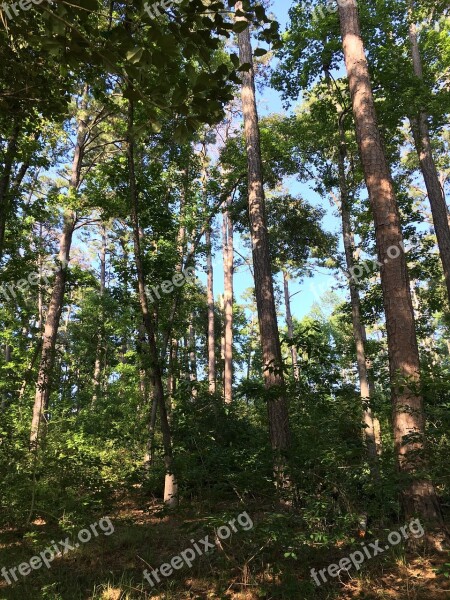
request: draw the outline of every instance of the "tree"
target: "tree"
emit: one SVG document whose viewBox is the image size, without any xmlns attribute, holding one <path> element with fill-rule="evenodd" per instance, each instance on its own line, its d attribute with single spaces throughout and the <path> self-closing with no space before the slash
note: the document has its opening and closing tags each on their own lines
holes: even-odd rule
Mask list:
<svg viewBox="0 0 450 600">
<path fill-rule="evenodd" d="M 211 226 L 207 226 L 205 234 L 205 237 L 207 257 L 207 293 L 208 315 L 208 372 L 209 392 L 214 395 L 216 391 L 215 347 L 215 327 L 214 304 L 214 286 L 213 284 L 214 278 L 212 254 Z"/>
<path fill-rule="evenodd" d="M 57 336 L 63 305 L 73 232 L 76 224 L 76 213 L 70 208 L 65 208 L 63 218 L 63 229 L 60 239 L 60 246 L 58 260 L 58 265 L 47 315 L 44 330 L 41 354 L 36 386 L 36 390 L 31 427 L 30 440 L 31 447 L 36 449 L 45 423 L 45 413 L 48 407 L 51 388 L 51 380 L 54 363 L 54 355 Z M 69 197 L 74 198 L 79 190 L 81 179 L 82 166 L 88 138 L 88 122 L 86 113 L 87 107 L 87 89 L 85 89 L 80 105 L 80 113 L 77 117 L 77 135 L 71 171 L 69 187 Z"/>
<path fill-rule="evenodd" d="M 137 273 L 138 294 L 146 336 L 146 340 L 148 348 L 148 365 L 156 405 L 158 405 L 164 446 L 164 454 L 166 474 L 165 479 L 164 500 L 168 506 L 176 506 L 178 502 L 178 488 L 174 472 L 172 450 L 171 432 L 168 420 L 164 389 L 154 327 L 149 307 L 146 291 L 145 277 L 141 247 L 141 232 L 139 224 L 139 193 L 136 183 L 135 160 L 135 143 L 133 135 L 134 119 L 134 111 L 133 100 L 128 100 L 128 107 L 127 152 L 131 217 L 133 236 L 134 255 Z"/>
<path fill-rule="evenodd" d="M 381 274 L 388 339 L 392 394 L 394 439 L 398 468 L 408 478 L 402 490 L 402 502 L 406 519 L 418 514 L 425 520 L 433 523 L 442 538 L 445 534 L 445 528 L 439 504 L 433 484 L 423 476 L 426 465 L 424 454 L 425 434 L 423 399 L 420 393 L 420 365 L 411 296 L 399 214 L 392 178 L 383 148 L 378 126 L 368 67 L 360 31 L 356 0 L 348 0 L 345 6 L 339 4 L 339 11 L 345 62 L 347 71 L 361 159 L 374 217 L 378 255 L 381 265 Z M 397 259 L 390 258 L 393 247 L 401 250 Z"/>
<path fill-rule="evenodd" d="M 439 177 L 433 153 L 428 121 L 429 117 L 423 107 L 416 115 L 410 118 L 415 146 L 428 195 L 441 259 L 443 268 L 449 302 L 450 304 L 450 231 L 449 218 L 444 189 Z M 411 53 L 414 73 L 419 82 L 419 86 L 423 85 L 423 68 L 418 39 L 417 27 L 413 21 L 414 13 L 410 9 L 409 14 L 409 36 L 411 47 Z"/>
<path fill-rule="evenodd" d="M 230 212 L 231 198 L 228 198 L 222 214 L 222 233 L 223 245 L 224 267 L 224 368 L 224 399 L 226 404 L 232 403 L 233 369 L 233 287 L 234 265 L 233 226 Z"/>
<path fill-rule="evenodd" d="M 379 478 L 377 461 L 378 449 L 380 442 L 377 438 L 379 427 L 376 423 L 371 404 L 372 396 L 368 371 L 365 347 L 365 331 L 361 316 L 361 305 L 357 283 L 353 277 L 355 272 L 354 251 L 354 238 L 351 226 L 350 208 L 349 204 L 350 200 L 345 169 L 345 161 L 347 154 L 345 131 L 343 125 L 345 115 L 342 108 L 338 106 L 339 135 L 340 141 L 338 158 L 339 168 L 340 207 L 342 220 L 342 230 L 347 268 L 349 279 L 349 284 L 352 313 L 353 334 L 355 340 L 360 389 L 363 411 L 364 432 L 373 473 Z"/>
<path fill-rule="evenodd" d="M 268 394 L 267 404 L 268 408 L 270 437 L 272 448 L 277 455 L 276 462 L 276 469 L 279 485 L 286 482 L 285 462 L 282 456 L 289 449 L 290 437 L 288 407 L 284 384 L 281 349 L 276 314 L 265 209 L 265 199 L 262 170 L 259 129 L 256 100 L 253 62 L 250 33 L 241 1 L 235 4 L 237 22 L 241 21 L 246 28 L 238 34 L 238 40 L 241 64 L 247 67 L 242 73 L 242 87 L 241 91 L 248 165 L 248 204 L 255 285 L 255 292 L 257 304 L 265 383 Z"/>
</svg>

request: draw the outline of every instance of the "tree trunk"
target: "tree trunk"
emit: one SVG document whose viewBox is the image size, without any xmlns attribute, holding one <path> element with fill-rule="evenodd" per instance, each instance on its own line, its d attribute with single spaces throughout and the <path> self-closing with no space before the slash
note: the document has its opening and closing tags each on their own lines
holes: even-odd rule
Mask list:
<svg viewBox="0 0 450 600">
<path fill-rule="evenodd" d="M 446 283 L 448 297 L 450 302 L 450 233 L 449 218 L 444 190 L 441 183 L 433 155 L 428 122 L 428 117 L 425 111 L 421 110 L 417 116 L 410 119 L 415 145 L 427 191 L 436 235 Z M 422 61 L 419 48 L 416 25 L 411 21 L 409 28 L 409 35 L 414 73 L 422 82 L 423 72 Z"/>
<path fill-rule="evenodd" d="M 215 394 L 216 390 L 215 356 L 215 326 L 214 303 L 213 267 L 211 237 L 211 226 L 208 226 L 206 230 L 205 235 L 207 258 L 207 293 L 208 315 L 208 370 L 209 394 Z"/>
<path fill-rule="evenodd" d="M 295 346 L 292 342 L 294 334 L 294 329 L 292 316 L 291 309 L 289 289 L 289 277 L 287 271 L 283 269 L 284 299 L 285 303 L 286 321 L 289 339 L 291 340 L 291 344 L 290 348 L 293 371 L 295 381 L 299 381 L 299 377 L 298 358 L 297 350 Z"/>
<path fill-rule="evenodd" d="M 359 292 L 356 283 L 350 277 L 349 282 L 352 313 L 352 318 L 353 332 L 356 348 L 357 362 L 360 385 L 360 391 L 363 411 L 364 434 L 366 441 L 368 454 L 373 466 L 377 463 L 378 456 L 375 437 L 375 429 L 374 418 L 371 405 L 371 396 L 367 368 L 364 339 Z M 346 258 L 347 270 L 351 275 L 354 266 L 353 253 L 354 246 L 353 241 L 353 234 L 351 230 L 350 217 L 346 200 L 342 197 L 342 204 L 341 208 L 344 245 Z"/>
<path fill-rule="evenodd" d="M 189 378 L 190 380 L 192 397 L 196 398 L 198 394 L 196 386 L 196 383 L 198 379 L 197 372 L 196 345 L 196 339 L 194 326 L 193 322 L 194 318 L 194 314 L 192 312 L 190 316 L 189 331 Z"/>
<path fill-rule="evenodd" d="M 4 372 L 6 381 L 10 381 L 11 377 L 11 372 L 8 366 L 11 361 L 11 354 L 12 348 L 7 342 L 5 345 L 4 352 L 5 371 Z M 0 407 L 0 411 L 3 412 L 9 404 L 8 399 L 8 391 L 6 387 L 3 391 Z"/>
<path fill-rule="evenodd" d="M 38 330 L 38 334 L 40 337 L 43 321 L 44 312 L 43 301 L 43 262 L 42 249 L 43 229 L 42 222 L 39 225 L 39 240 L 38 259 L 37 263 L 39 280 L 38 278 L 38 317 L 36 325 L 36 329 Z"/>
<path fill-rule="evenodd" d="M 433 484 L 422 476 L 427 469 L 424 455 L 425 433 L 423 402 L 420 392 L 420 364 L 408 275 L 398 208 L 392 179 L 378 127 L 373 95 L 363 43 L 361 38 L 358 13 L 355 0 L 347 0 L 345 4 L 339 4 L 339 9 L 345 61 L 348 77 L 360 153 L 375 224 L 378 257 L 381 264 L 381 278 L 387 330 L 393 412 L 394 441 L 398 467 L 405 481 L 402 493 L 402 503 L 406 519 L 416 516 L 433 523 L 443 536 L 445 528 L 438 500 Z M 392 249 L 399 253 L 397 258 L 392 258 Z"/>
<path fill-rule="evenodd" d="M 371 405 L 371 395 L 367 367 L 365 347 L 365 334 L 361 316 L 361 305 L 358 287 L 352 276 L 354 272 L 354 238 L 351 226 L 351 219 L 349 203 L 349 197 L 345 167 L 345 160 L 347 153 L 345 134 L 343 123 L 344 114 L 340 106 L 338 106 L 339 135 L 340 143 L 338 155 L 339 185 L 340 190 L 342 227 L 346 264 L 349 277 L 349 284 L 352 313 L 353 336 L 355 341 L 360 390 L 364 428 L 364 432 L 371 469 L 374 476 L 379 477 L 377 446 L 375 436 L 375 426 L 373 413 Z"/>
<path fill-rule="evenodd" d="M 233 235 L 233 227 L 230 215 L 228 210 L 223 211 L 223 250 L 224 272 L 224 313 L 225 317 L 224 334 L 224 399 L 227 404 L 232 403 L 233 365 L 233 266 L 234 258 Z M 227 202 L 228 207 L 230 205 L 231 197 Z"/>
<path fill-rule="evenodd" d="M 151 387 L 151 383 L 148 376 L 148 347 L 146 341 L 146 330 L 142 320 L 139 325 L 139 344 L 141 356 L 140 367 L 140 384 L 144 410 L 147 412 L 150 404 L 150 417 L 148 427 L 148 434 L 146 448 L 146 452 L 144 458 L 144 467 L 149 470 L 154 460 L 154 440 L 156 425 L 158 406 L 155 395 Z"/>
<path fill-rule="evenodd" d="M 158 403 L 155 395 L 153 392 L 152 396 L 150 416 L 148 431 L 147 445 L 146 454 L 144 458 L 144 465 L 146 469 L 153 465 L 154 461 L 154 441 L 156 429 L 156 424 L 158 407 Z"/>
<path fill-rule="evenodd" d="M 64 213 L 64 224 L 62 233 L 60 237 L 59 264 L 56 272 L 42 340 L 42 350 L 37 379 L 36 390 L 31 427 L 30 444 L 32 448 L 37 449 L 41 435 L 45 433 L 45 429 L 42 431 L 45 420 L 45 412 L 48 408 L 51 386 L 51 379 L 54 362 L 54 357 L 56 342 L 64 300 L 67 275 L 73 233 L 76 222 L 76 215 L 72 210 L 66 209 Z M 78 121 L 77 138 L 72 166 L 71 177 L 69 186 L 70 190 L 77 191 L 80 183 L 82 163 L 85 147 L 87 123 L 84 116 L 80 116 Z M 84 97 L 80 105 L 82 110 L 86 110 L 86 101 Z"/>
<path fill-rule="evenodd" d="M 372 413 L 373 419 L 376 450 L 379 457 L 382 453 L 382 448 L 381 425 L 379 419 L 374 413 Z M 366 357 L 366 368 L 368 380 L 370 398 L 373 399 L 375 396 L 375 386 L 373 378 L 372 366 L 372 362 Z M 366 329 L 362 323 L 362 329 L 363 341 L 365 347 L 367 342 Z"/>
<path fill-rule="evenodd" d="M 95 405 L 101 389 L 101 372 L 102 360 L 104 351 L 103 346 L 104 342 L 103 337 L 103 307 L 102 303 L 106 287 L 106 262 L 107 240 L 106 227 L 103 223 L 101 228 L 102 234 L 102 244 L 99 257 L 100 261 L 100 300 L 101 304 L 100 309 L 100 322 L 97 333 L 97 338 L 96 355 L 94 367 L 93 382 L 93 392 L 92 405 Z"/>
<path fill-rule="evenodd" d="M 14 160 L 17 150 L 20 127 L 19 125 L 14 125 L 10 138 L 9 138 L 4 161 L 3 174 L 0 180 L 0 262 L 3 257 L 4 239 L 5 238 L 6 224 L 10 206 L 10 183 Z"/>
<path fill-rule="evenodd" d="M 149 383 L 147 377 L 147 372 L 145 368 L 145 359 L 142 357 L 146 350 L 145 328 L 141 321 L 138 328 L 138 342 L 137 344 L 139 352 L 140 357 L 139 372 L 139 383 L 141 395 L 142 402 L 142 406 L 146 408 L 148 404 L 149 392 Z M 138 408 L 138 412 L 140 412 L 140 405 Z"/>
<path fill-rule="evenodd" d="M 247 63 L 252 65 L 250 70 L 242 72 L 242 101 L 248 168 L 248 192 L 250 227 L 254 272 L 256 301 L 257 305 L 265 384 L 267 391 L 269 430 L 272 448 L 276 455 L 275 468 L 278 486 L 287 485 L 286 461 L 284 455 L 290 446 L 290 434 L 288 409 L 282 365 L 282 358 L 276 311 L 265 209 L 265 200 L 260 143 L 260 136 L 257 111 L 252 51 L 249 27 L 238 36 L 241 64 Z M 242 11 L 242 2 L 236 2 L 236 10 Z M 237 16 L 236 20 L 245 20 L 245 17 Z"/>
<path fill-rule="evenodd" d="M 127 151 L 131 208 L 131 216 L 133 231 L 133 240 L 135 260 L 138 282 L 138 292 L 143 321 L 146 333 L 146 340 L 148 348 L 148 365 L 154 396 L 159 409 L 164 451 L 164 459 L 166 474 L 165 478 L 164 501 L 170 507 L 176 506 L 178 502 L 178 488 L 173 469 L 172 440 L 168 419 L 161 371 L 152 316 L 149 309 L 148 300 L 145 288 L 145 278 L 141 250 L 141 240 L 139 222 L 139 204 L 136 183 L 133 132 L 134 113 L 132 100 L 129 100 L 127 142 Z"/>
</svg>

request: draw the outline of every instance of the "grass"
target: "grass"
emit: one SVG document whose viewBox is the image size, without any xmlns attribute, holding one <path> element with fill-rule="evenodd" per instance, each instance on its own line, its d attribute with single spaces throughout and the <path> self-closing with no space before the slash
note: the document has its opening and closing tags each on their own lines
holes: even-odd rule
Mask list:
<svg viewBox="0 0 450 600">
<path fill-rule="evenodd" d="M 135 499 L 120 503 L 110 515 L 115 527 L 114 535 L 102 535 L 54 560 L 50 569 L 42 567 L 10 586 L 0 576 L 0 600 L 142 600 L 150 598 L 165 600 L 205 599 L 228 600 L 286 599 L 305 600 L 316 598 L 323 600 L 443 600 L 450 597 L 450 581 L 439 571 L 448 560 L 447 556 L 423 555 L 406 555 L 400 546 L 365 563 L 360 571 L 353 570 L 340 579 L 334 579 L 318 588 L 311 579 L 310 568 L 322 568 L 346 556 L 360 544 L 344 540 L 338 544 L 320 544 L 309 542 L 296 531 L 295 517 L 275 515 L 272 507 L 253 504 L 217 505 L 214 510 L 200 504 L 182 506 L 176 513 L 169 514 L 156 504 L 149 506 L 145 499 Z M 216 551 L 196 558 L 190 569 L 185 566 L 152 588 L 143 576 L 143 570 L 149 567 L 156 568 L 193 544 L 189 540 L 197 541 L 208 535 L 214 539 L 214 529 L 245 510 L 252 517 L 255 527 L 247 531 L 238 530 L 229 540 L 221 541 L 216 537 Z M 56 540 L 65 539 L 68 534 L 40 517 L 27 531 L 12 528 L 0 531 L 0 566 L 12 567 L 29 560 Z M 106 515 L 98 515 L 87 522 L 86 526 Z"/>
</svg>

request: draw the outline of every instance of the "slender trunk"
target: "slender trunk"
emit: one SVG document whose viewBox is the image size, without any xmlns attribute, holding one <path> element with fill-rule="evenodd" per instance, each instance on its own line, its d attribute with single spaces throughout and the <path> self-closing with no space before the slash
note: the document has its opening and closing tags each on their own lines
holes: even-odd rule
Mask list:
<svg viewBox="0 0 450 600">
<path fill-rule="evenodd" d="M 193 398 L 197 397 L 197 390 L 195 385 L 198 379 L 197 374 L 196 346 L 196 339 L 194 326 L 193 322 L 194 318 L 194 314 L 192 312 L 190 316 L 189 331 L 189 375 L 191 386 L 191 391 Z"/>
<path fill-rule="evenodd" d="M 103 346 L 104 342 L 103 337 L 103 299 L 106 287 L 106 262 L 107 240 L 106 227 L 103 223 L 101 228 L 102 236 L 102 244 L 99 256 L 100 262 L 100 311 L 99 315 L 101 321 L 98 328 L 97 335 L 96 357 L 95 359 L 93 379 L 93 390 L 92 405 L 95 405 L 101 389 L 101 382 L 102 360 L 104 351 Z"/>
<path fill-rule="evenodd" d="M 144 466 L 148 468 L 153 465 L 154 461 L 154 441 L 156 429 L 156 424 L 158 408 L 158 403 L 155 395 L 153 395 L 151 404 L 151 408 L 149 424 L 148 430 L 147 447 L 146 454 L 144 460 Z M 169 488 L 165 489 L 165 501 L 166 499 L 166 492 Z M 170 481 L 168 481 L 166 485 L 170 485 Z"/>
<path fill-rule="evenodd" d="M 349 197 L 345 167 L 345 159 L 347 155 L 347 150 L 343 122 L 344 114 L 340 106 L 338 106 L 339 135 L 340 143 L 338 157 L 339 182 L 341 205 L 342 229 L 347 270 L 349 275 L 349 284 L 352 313 L 353 336 L 355 341 L 360 390 L 364 428 L 364 436 L 366 441 L 367 449 L 373 475 L 379 477 L 378 464 L 378 456 L 376 443 L 374 418 L 371 403 L 371 397 L 366 359 L 365 340 L 361 315 L 361 306 L 359 292 L 356 282 L 351 276 L 354 271 L 354 238 L 351 226 L 351 219 L 349 203 Z"/>
<path fill-rule="evenodd" d="M 223 249 L 224 271 L 224 313 L 225 317 L 224 326 L 224 399 L 227 404 L 232 403 L 233 365 L 233 266 L 234 258 L 233 235 L 233 227 L 230 215 L 228 210 L 223 211 Z M 228 198 L 227 205 L 230 205 L 231 199 Z"/>
<path fill-rule="evenodd" d="M 205 233 L 207 250 L 207 293 L 208 315 L 208 371 L 209 393 L 215 394 L 216 390 L 215 355 L 215 327 L 214 304 L 213 266 L 212 256 L 211 233 L 211 226 L 208 226 Z"/>
<path fill-rule="evenodd" d="M 164 458 L 166 473 L 165 479 L 164 502 L 170 507 L 176 506 L 178 502 L 178 492 L 173 467 L 172 442 L 166 407 L 164 390 L 154 327 L 145 289 L 145 279 L 141 248 L 141 240 L 139 222 L 139 211 L 138 192 L 136 186 L 134 147 L 133 135 L 132 131 L 134 119 L 133 100 L 129 100 L 127 142 L 127 153 L 129 173 L 129 181 L 134 252 L 138 283 L 138 292 L 143 321 L 146 333 L 146 340 L 148 348 L 148 366 L 155 400 L 159 409 L 160 419 L 164 450 Z"/>
<path fill-rule="evenodd" d="M 3 174 L 0 180 L 0 260 L 3 258 L 4 242 L 6 228 L 6 224 L 10 207 L 10 183 L 14 160 L 17 150 L 20 127 L 19 125 L 14 125 L 11 135 L 9 139 L 5 155 L 3 170 Z"/>
<path fill-rule="evenodd" d="M 37 269 L 38 267 L 38 286 L 37 291 L 38 295 L 37 318 L 36 324 L 37 336 L 37 343 L 36 345 L 21 386 L 19 391 L 18 402 L 19 406 L 24 397 L 26 390 L 32 376 L 33 370 L 42 348 L 42 328 L 44 311 L 43 302 L 43 258 L 42 251 L 43 229 L 42 223 L 40 223 L 38 230 L 39 241 L 38 250 Z"/>
<path fill-rule="evenodd" d="M 67 275 L 73 233 L 76 221 L 76 215 L 72 210 L 66 209 L 64 213 L 64 224 L 62 234 L 60 238 L 60 246 L 58 260 L 59 264 L 56 272 L 42 339 L 41 357 L 38 372 L 30 436 L 30 444 L 32 448 L 37 448 L 40 436 L 46 432 L 43 426 L 45 422 L 45 412 L 48 408 L 51 386 L 51 377 L 54 364 L 54 358 L 56 342 L 64 300 Z M 81 170 L 85 147 L 87 122 L 80 116 L 78 123 L 76 143 L 69 187 L 76 192 L 80 184 Z M 83 99 L 80 107 L 85 110 L 87 102 Z"/>
<path fill-rule="evenodd" d="M 377 451 L 375 437 L 375 429 L 374 418 L 371 405 L 371 398 L 367 368 L 363 330 L 359 292 L 356 284 L 353 279 L 349 279 L 350 297 L 351 299 L 353 334 L 355 342 L 360 389 L 363 413 L 364 433 L 366 441 L 369 458 L 374 465 L 377 461 Z M 342 197 L 341 202 L 342 223 L 347 269 L 349 273 L 353 273 L 354 262 L 353 257 L 354 243 L 350 220 L 350 215 L 347 202 L 348 198 Z"/>
<path fill-rule="evenodd" d="M 253 364 L 252 365 L 253 351 L 253 341 L 255 333 L 255 321 L 253 311 L 250 325 L 249 330 L 249 349 L 247 369 L 247 380 L 251 379 L 252 374 L 252 370 Z"/>
<path fill-rule="evenodd" d="M 7 342 L 5 345 L 4 354 L 6 382 L 10 379 L 10 370 L 8 366 L 11 360 L 11 347 Z M 6 386 L 3 392 L 0 407 L 0 411 L 3 412 L 6 408 L 8 404 L 8 392 Z"/>
<path fill-rule="evenodd" d="M 422 109 L 417 116 L 410 118 L 415 146 L 426 187 L 431 209 L 432 217 L 444 273 L 448 297 L 450 302 L 450 235 L 449 216 L 443 187 L 441 183 L 433 155 L 432 147 L 429 130 L 428 115 Z M 416 25 L 411 21 L 409 28 L 409 35 L 414 72 L 415 76 L 422 81 L 423 77 L 423 69 L 418 40 Z"/>
<path fill-rule="evenodd" d="M 39 239 L 38 262 L 38 317 L 36 327 L 38 331 L 38 335 L 41 336 L 41 330 L 43 322 L 43 283 L 42 285 L 43 277 L 43 258 L 41 250 L 42 248 L 43 231 L 42 222 L 39 225 Z"/>
<path fill-rule="evenodd" d="M 265 200 L 260 142 L 260 136 L 257 110 L 250 30 L 248 26 L 238 37 L 241 64 L 247 63 L 251 65 L 250 70 L 242 72 L 242 102 L 244 121 L 244 127 L 248 164 L 248 198 L 255 285 L 255 293 L 257 306 L 265 383 L 267 394 L 269 429 L 271 445 L 276 455 L 275 470 L 279 485 L 287 485 L 286 462 L 284 455 L 290 446 L 290 434 L 288 409 L 282 365 L 282 358 L 276 311 L 265 209 Z M 242 2 L 236 2 L 236 10 L 242 11 Z M 236 17 L 238 21 L 246 17 Z"/>
<path fill-rule="evenodd" d="M 141 397 L 142 395 L 144 409 L 147 411 L 150 404 L 150 417 L 148 427 L 148 434 L 146 448 L 146 452 L 144 458 L 144 466 L 147 470 L 151 467 L 154 461 L 154 441 L 158 408 L 157 399 L 151 387 L 151 383 L 148 376 L 148 347 L 146 343 L 146 330 L 142 320 L 139 325 L 139 345 L 141 354 L 140 375 Z"/>
<path fill-rule="evenodd" d="M 190 381 L 189 372 L 189 345 L 188 340 L 186 335 L 183 335 L 181 342 L 181 379 L 186 382 Z"/>
<path fill-rule="evenodd" d="M 70 258 L 70 250 L 75 222 L 75 217 L 72 211 L 66 211 L 64 218 L 64 225 L 63 232 L 60 238 L 59 267 L 55 275 L 55 280 L 46 319 L 43 336 L 41 356 L 37 380 L 30 438 L 30 445 L 37 446 L 39 437 L 45 432 L 41 431 L 44 420 L 44 414 L 48 407 L 51 385 L 51 377 L 54 364 L 54 355 L 58 330 L 63 306 L 68 265 Z"/>
<path fill-rule="evenodd" d="M 299 381 L 299 377 L 298 358 L 297 349 L 292 342 L 294 335 L 294 329 L 292 316 L 291 309 L 289 287 L 289 277 L 287 271 L 283 270 L 284 298 L 285 303 L 286 321 L 289 339 L 291 342 L 290 348 L 293 372 L 294 377 L 295 381 Z"/>
<path fill-rule="evenodd" d="M 147 373 L 144 367 L 145 365 L 145 358 L 143 358 L 143 355 L 146 351 L 145 328 L 142 322 L 140 322 L 138 330 L 138 347 L 140 356 L 139 375 L 139 382 L 142 402 L 142 406 L 146 408 L 148 403 L 149 393 L 149 383 L 147 377 Z"/>
<path fill-rule="evenodd" d="M 168 393 L 170 400 L 170 411 L 172 414 L 173 403 L 174 399 L 177 389 L 177 378 L 178 356 L 178 339 L 172 338 L 169 354 L 168 384 L 167 382 Z"/>
<path fill-rule="evenodd" d="M 221 362 L 220 362 L 222 370 L 221 375 L 221 380 L 223 385 L 224 378 L 224 374 L 225 352 L 225 320 L 223 317 L 223 328 L 221 328 L 220 350 L 220 354 Z M 220 293 L 218 300 L 220 314 L 224 316 L 224 295 Z"/>
<path fill-rule="evenodd" d="M 416 516 L 435 523 L 435 527 L 443 534 L 445 528 L 438 500 L 433 484 L 422 476 L 428 469 L 424 455 L 425 433 L 423 402 L 420 392 L 420 364 L 408 275 L 398 208 L 391 174 L 384 150 L 378 126 L 373 95 L 365 52 L 361 36 L 356 0 L 347 0 L 345 4 L 339 4 L 339 9 L 345 61 L 351 95 L 359 148 L 372 210 L 374 218 L 378 257 L 381 264 L 381 278 L 387 329 L 393 411 L 393 420 L 395 451 L 399 469 L 405 481 L 402 493 L 402 503 L 406 519 Z M 392 258 L 392 249 L 398 258 Z"/>
<path fill-rule="evenodd" d="M 374 428 L 375 443 L 376 447 L 377 455 L 381 456 L 382 452 L 382 448 L 381 425 L 379 419 L 376 414 L 372 413 Z M 373 373 L 373 367 L 372 362 L 366 355 L 366 369 L 368 378 L 369 392 L 372 401 L 375 397 L 375 387 Z M 363 324 L 362 326 L 362 330 L 364 346 L 366 346 L 367 341 L 366 330 Z"/>
<path fill-rule="evenodd" d="M 181 273 L 183 269 L 183 264 L 185 252 L 186 226 L 185 228 L 184 222 L 185 218 L 184 211 L 188 186 L 188 169 L 186 168 L 184 172 L 185 176 L 185 185 L 180 198 L 179 221 L 179 228 L 177 238 L 178 260 L 175 269 L 177 273 Z M 161 346 L 161 355 L 163 361 L 166 358 L 172 331 L 177 312 L 179 301 L 179 294 L 175 293 L 170 315 L 167 325 L 163 333 L 163 340 Z"/>
</svg>

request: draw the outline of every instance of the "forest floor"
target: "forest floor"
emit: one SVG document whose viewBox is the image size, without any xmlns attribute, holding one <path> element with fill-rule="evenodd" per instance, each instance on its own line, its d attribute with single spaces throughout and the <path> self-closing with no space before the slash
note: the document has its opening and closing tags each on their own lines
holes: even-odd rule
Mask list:
<svg viewBox="0 0 450 600">
<path fill-rule="evenodd" d="M 450 559 L 444 555 L 406 555 L 399 546 L 380 556 L 366 561 L 359 572 L 353 569 L 342 580 L 334 579 L 318 587 L 312 581 L 310 571 L 313 566 L 318 569 L 337 562 L 359 547 L 359 541 L 349 547 L 344 543 L 329 547 L 306 545 L 299 550 L 283 547 L 283 540 L 272 534 L 270 543 L 264 543 L 265 520 L 273 522 L 273 509 L 254 504 L 217 505 L 184 505 L 174 514 L 168 514 L 160 505 L 135 498 L 120 501 L 110 517 L 115 529 L 112 535 L 101 535 L 55 559 L 48 570 L 44 565 L 10 585 L 0 576 L 0 600 L 132 600 L 152 598 L 163 600 L 206 599 L 234 600 L 283 599 L 307 600 L 311 598 L 342 600 L 362 599 L 367 600 L 442 600 L 450 598 L 450 579 L 442 573 Z M 0 531 L 0 568 L 18 566 L 51 545 L 56 540 L 65 539 L 67 534 L 60 527 L 38 518 L 28 530 L 9 529 Z M 143 578 L 143 569 L 157 568 L 208 535 L 217 548 L 206 555 L 196 556 L 190 569 L 185 565 L 153 587 Z M 229 521 L 226 515 L 238 515 L 246 510 L 256 528 L 249 531 L 240 530 L 229 539 L 220 541 L 213 529 Z"/>
</svg>

